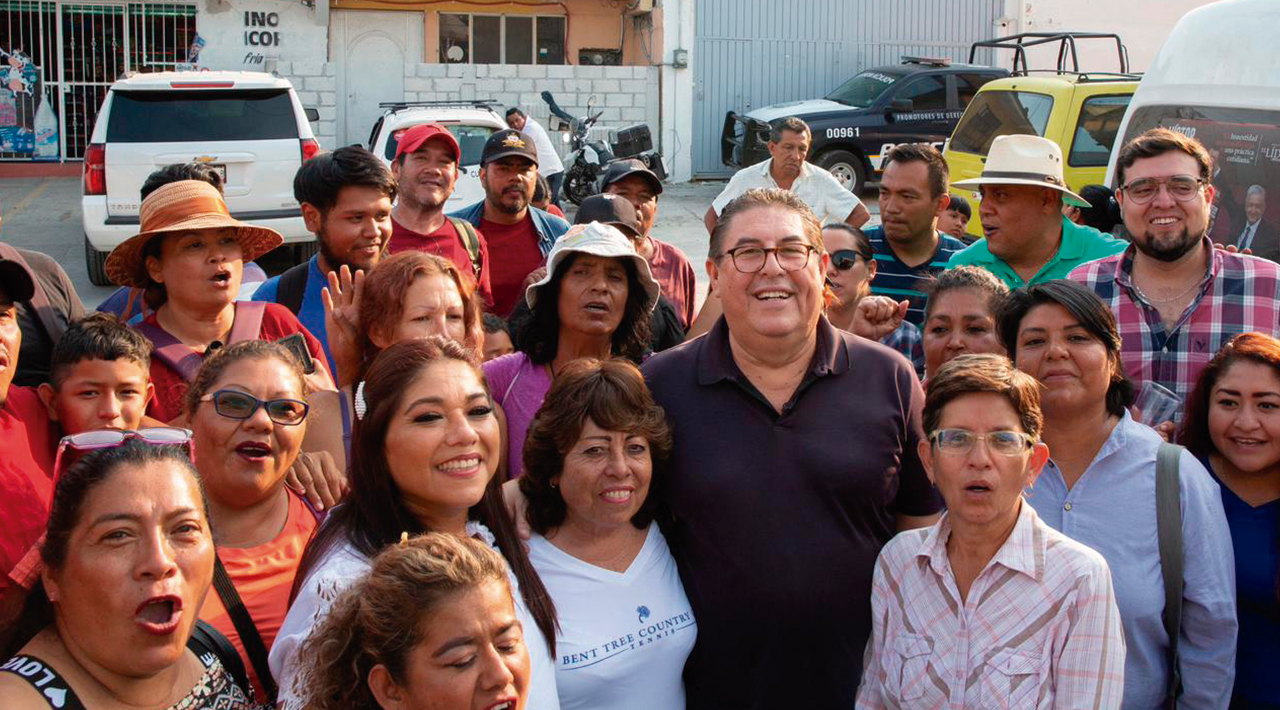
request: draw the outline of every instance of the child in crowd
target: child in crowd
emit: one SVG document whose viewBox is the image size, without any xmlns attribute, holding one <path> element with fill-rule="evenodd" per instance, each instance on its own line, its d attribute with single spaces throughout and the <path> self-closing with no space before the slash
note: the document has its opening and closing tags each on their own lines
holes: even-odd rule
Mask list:
<svg viewBox="0 0 1280 710">
<path fill-rule="evenodd" d="M 533 198 L 531 202 L 532 206 L 545 211 L 562 218 L 566 218 L 564 213 L 559 207 L 552 203 L 552 197 L 547 181 L 542 175 L 538 175 Z"/>
<path fill-rule="evenodd" d="M 955 195 L 951 195 L 949 205 L 942 215 L 938 218 L 937 227 L 939 231 L 961 240 L 968 244 L 974 242 L 975 238 L 967 233 L 966 229 L 971 217 L 971 207 L 965 198 Z"/>
<path fill-rule="evenodd" d="M 488 361 L 514 352 L 514 347 L 507 330 L 508 326 L 504 319 L 494 314 L 484 313 L 482 323 L 484 332 L 483 351 L 483 361 Z"/>
<path fill-rule="evenodd" d="M 143 425 L 144 411 L 154 391 L 149 378 L 151 344 L 140 333 L 122 324 L 112 315 L 95 312 L 72 324 L 53 351 L 50 366 L 50 382 L 39 385 L 38 392 L 51 420 L 58 423 L 64 436 L 96 429 L 136 430 Z"/>
</svg>

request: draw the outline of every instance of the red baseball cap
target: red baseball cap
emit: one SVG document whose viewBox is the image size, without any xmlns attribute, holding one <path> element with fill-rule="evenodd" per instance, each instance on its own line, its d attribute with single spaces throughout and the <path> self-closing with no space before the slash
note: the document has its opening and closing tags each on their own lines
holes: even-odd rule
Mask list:
<svg viewBox="0 0 1280 710">
<path fill-rule="evenodd" d="M 448 129 L 438 123 L 427 123 L 414 126 L 397 134 L 398 142 L 395 157 L 397 161 L 403 154 L 415 151 L 427 141 L 433 138 L 440 138 L 446 143 L 453 153 L 456 162 L 461 160 L 461 153 L 459 145 L 456 139 Z"/>
</svg>

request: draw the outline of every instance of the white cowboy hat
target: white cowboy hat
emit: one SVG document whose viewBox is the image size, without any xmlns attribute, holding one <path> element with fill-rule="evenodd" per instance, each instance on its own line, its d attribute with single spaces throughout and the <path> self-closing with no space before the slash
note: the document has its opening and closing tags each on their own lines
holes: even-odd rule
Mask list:
<svg viewBox="0 0 1280 710">
<path fill-rule="evenodd" d="M 954 187 L 976 190 L 982 184 L 1027 185 L 1055 189 L 1062 192 L 1064 203 L 1079 207 L 1091 207 L 1090 203 L 1069 189 L 1064 180 L 1062 151 L 1057 144 L 1040 136 L 1018 134 L 996 137 L 991 145 L 981 177 L 955 182 Z"/>
</svg>

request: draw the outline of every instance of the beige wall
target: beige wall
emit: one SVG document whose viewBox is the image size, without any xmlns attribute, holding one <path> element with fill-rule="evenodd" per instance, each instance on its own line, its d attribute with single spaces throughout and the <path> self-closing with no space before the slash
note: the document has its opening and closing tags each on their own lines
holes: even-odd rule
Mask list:
<svg viewBox="0 0 1280 710">
<path fill-rule="evenodd" d="M 534 7 L 521 4 L 507 3 L 482 7 L 462 2 L 423 3 L 419 5 L 398 0 L 394 4 L 377 0 L 333 0 L 332 7 L 345 9 L 422 10 L 424 14 L 424 58 L 429 62 L 437 62 L 439 54 L 439 13 L 511 14 L 516 15 L 568 15 L 567 62 L 576 65 L 579 51 L 585 48 L 623 49 L 623 63 L 627 65 L 646 65 L 659 63 L 662 52 L 662 38 L 661 9 L 656 9 L 647 17 L 635 18 L 623 15 L 622 2 L 616 6 L 596 0 L 571 0 Z"/>
</svg>

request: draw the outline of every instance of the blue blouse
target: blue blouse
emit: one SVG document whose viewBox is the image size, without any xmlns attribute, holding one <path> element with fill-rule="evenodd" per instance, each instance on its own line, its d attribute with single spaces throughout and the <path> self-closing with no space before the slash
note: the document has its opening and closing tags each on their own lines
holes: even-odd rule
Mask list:
<svg viewBox="0 0 1280 710">
<path fill-rule="evenodd" d="M 1239 625 L 1236 662 L 1235 702 L 1244 702 L 1249 707 L 1280 707 L 1280 685 L 1276 681 L 1276 662 L 1280 655 L 1280 598 L 1278 594 L 1280 575 L 1280 545 L 1277 540 L 1280 530 L 1280 499 L 1254 507 L 1244 501 L 1219 480 L 1224 510 L 1232 538 L 1234 552 Z M 1216 475 L 1206 460 L 1206 468 Z"/>
</svg>

